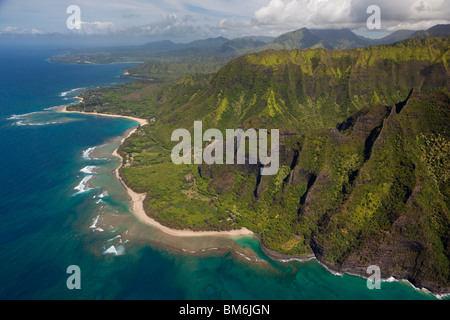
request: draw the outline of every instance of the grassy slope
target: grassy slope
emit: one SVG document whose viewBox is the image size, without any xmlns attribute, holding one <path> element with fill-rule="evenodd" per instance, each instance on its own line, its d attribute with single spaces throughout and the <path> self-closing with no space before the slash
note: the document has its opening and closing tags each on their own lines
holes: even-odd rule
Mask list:
<svg viewBox="0 0 450 320">
<path fill-rule="evenodd" d="M 321 260 L 343 270 L 358 270 L 370 264 L 378 264 L 386 274 L 393 274 L 436 288 L 449 287 L 449 232 L 448 143 L 449 99 L 448 38 L 432 38 L 423 40 L 407 40 L 397 44 L 343 51 L 339 50 L 268 51 L 239 58 L 222 68 L 217 74 L 188 76 L 173 83 L 159 85 L 137 82 L 116 88 L 89 91 L 84 94 L 86 103 L 75 108 L 93 111 L 126 114 L 157 119 L 154 123 L 140 129 L 121 147 L 121 154 L 132 164 L 121 170 L 121 175 L 134 190 L 149 194 L 144 204 L 147 213 L 168 226 L 182 228 L 222 230 L 244 226 L 261 234 L 267 247 L 283 253 L 304 254 L 314 251 Z M 254 165 L 202 166 L 175 166 L 170 162 L 171 134 L 175 128 L 192 129 L 194 120 L 203 120 L 204 128 L 281 128 L 281 168 L 276 176 L 258 178 L 258 167 Z M 415 92 L 404 107 L 394 105 L 406 98 L 414 86 Z"/>
</svg>

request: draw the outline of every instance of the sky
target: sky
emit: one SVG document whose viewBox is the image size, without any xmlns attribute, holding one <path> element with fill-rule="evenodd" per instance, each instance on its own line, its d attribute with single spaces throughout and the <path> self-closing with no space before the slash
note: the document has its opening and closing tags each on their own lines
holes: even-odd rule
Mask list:
<svg viewBox="0 0 450 320">
<path fill-rule="evenodd" d="M 155 40 L 167 39 L 181 42 L 221 36 L 231 39 L 237 37 L 258 35 L 269 36 L 277 36 L 283 33 L 305 27 L 313 29 L 335 28 L 348 28 L 367 36 L 372 32 L 376 34 L 386 34 L 400 29 L 419 30 L 427 29 L 437 24 L 450 24 L 450 0 L 225 0 L 125 0 L 0 0 L 0 34 L 19 34 L 37 35 L 51 33 L 93 35 L 113 35 L 119 37 L 142 37 Z M 381 30 L 367 30 L 367 19 L 372 15 L 367 13 L 367 8 L 372 5 L 378 5 L 381 13 Z M 80 30 L 70 30 L 66 23 L 70 15 L 66 9 L 71 5 L 77 5 L 80 9 Z"/>
</svg>

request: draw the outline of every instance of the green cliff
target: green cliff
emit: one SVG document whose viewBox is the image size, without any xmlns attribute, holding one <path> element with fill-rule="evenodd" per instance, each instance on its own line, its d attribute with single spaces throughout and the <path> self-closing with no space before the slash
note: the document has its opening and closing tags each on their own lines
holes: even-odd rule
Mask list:
<svg viewBox="0 0 450 320">
<path fill-rule="evenodd" d="M 171 227 L 198 230 L 224 230 L 245 227 L 261 235 L 263 243 L 270 249 L 286 254 L 303 255 L 314 253 L 319 260 L 336 270 L 364 274 L 367 267 L 373 264 L 380 266 L 384 277 L 394 276 L 407 279 L 419 286 L 425 286 L 436 292 L 450 291 L 450 282 L 449 141 L 448 123 L 450 119 L 449 38 L 442 38 L 410 39 L 394 44 L 347 50 L 314 49 L 285 51 L 270 50 L 237 58 L 214 74 L 188 76 L 174 82 L 157 85 L 142 81 L 118 87 L 91 90 L 83 94 L 85 102 L 72 108 L 79 110 L 131 115 L 155 120 L 149 125 L 141 128 L 123 144 L 120 150 L 126 164 L 121 170 L 121 176 L 135 191 L 148 193 L 144 205 L 148 215 Z M 217 128 L 223 131 L 228 128 L 280 129 L 280 170 L 275 176 L 259 176 L 259 165 L 173 165 L 169 155 L 175 143 L 170 141 L 171 133 L 179 127 L 192 131 L 195 120 L 203 120 L 203 128 Z"/>
</svg>

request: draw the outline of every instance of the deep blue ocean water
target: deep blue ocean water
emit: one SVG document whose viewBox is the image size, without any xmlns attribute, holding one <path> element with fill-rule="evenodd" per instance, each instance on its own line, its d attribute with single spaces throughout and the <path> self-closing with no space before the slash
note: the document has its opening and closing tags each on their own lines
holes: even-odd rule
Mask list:
<svg viewBox="0 0 450 320">
<path fill-rule="evenodd" d="M 261 252 L 258 240 L 251 238 L 227 239 L 211 238 L 179 239 L 168 236 L 138 222 L 131 213 L 126 192 L 111 172 L 120 164 L 110 153 L 119 145 L 120 136 L 137 124 L 131 120 L 74 114 L 63 114 L 49 108 L 75 102 L 74 95 L 87 88 L 123 83 L 130 80 L 118 78 L 127 64 L 97 65 L 76 65 L 51 63 L 46 60 L 58 52 L 46 48 L 5 46 L 0 49 L 0 299 L 430 299 L 434 297 L 414 289 L 404 282 L 382 282 L 382 290 L 369 290 L 364 279 L 347 275 L 339 276 L 333 275 L 315 261 L 282 263 L 272 261 Z M 72 264 L 81 268 L 81 290 L 69 290 L 65 284 L 69 275 L 65 271 Z"/>
</svg>

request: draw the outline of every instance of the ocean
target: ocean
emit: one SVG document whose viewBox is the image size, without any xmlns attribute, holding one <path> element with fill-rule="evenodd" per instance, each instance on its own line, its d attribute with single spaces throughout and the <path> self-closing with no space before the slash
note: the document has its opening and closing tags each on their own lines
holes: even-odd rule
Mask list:
<svg viewBox="0 0 450 320">
<path fill-rule="evenodd" d="M 368 290 L 365 279 L 347 275 L 333 275 L 316 261 L 302 262 L 274 262 L 261 251 L 257 238 L 245 237 L 231 239 L 223 237 L 177 238 L 166 235 L 151 227 L 142 224 L 131 214 L 128 196 L 113 174 L 120 161 L 110 154 L 119 145 L 121 137 L 138 123 L 128 119 L 61 113 L 51 108 L 76 102 L 74 97 L 83 90 L 100 86 L 115 85 L 129 81 L 119 77 L 128 64 L 92 65 L 77 65 L 50 63 L 48 59 L 59 52 L 51 48 L 6 45 L 0 48 L 0 252 L 0 299 L 237 299 L 266 300 L 289 299 L 436 299 L 433 295 L 415 289 L 406 282 L 382 282 L 380 290 Z M 81 290 L 69 290 L 66 283 L 69 276 L 66 269 L 74 264 L 80 268 Z"/>
</svg>

